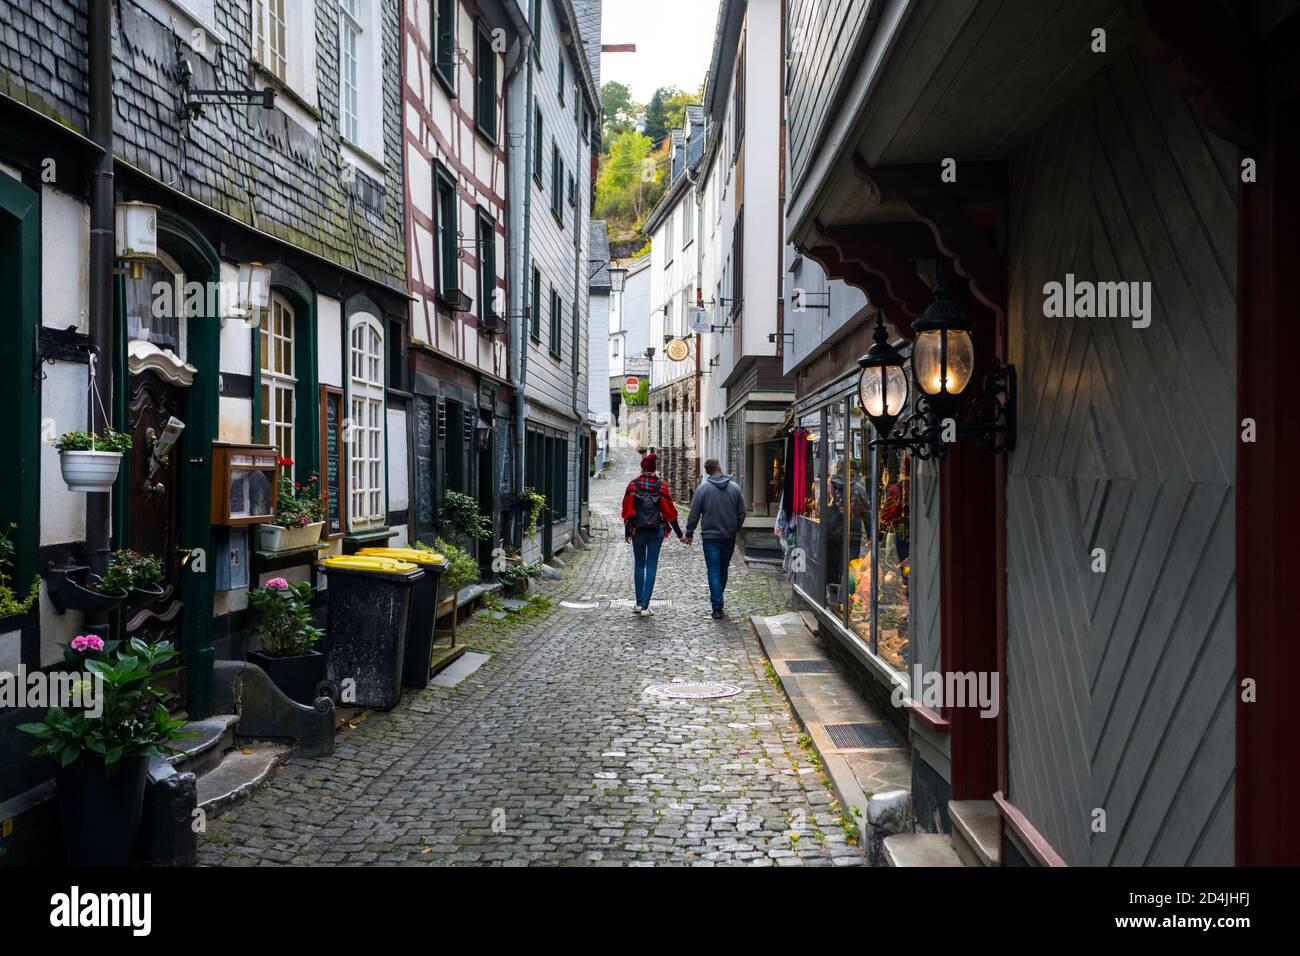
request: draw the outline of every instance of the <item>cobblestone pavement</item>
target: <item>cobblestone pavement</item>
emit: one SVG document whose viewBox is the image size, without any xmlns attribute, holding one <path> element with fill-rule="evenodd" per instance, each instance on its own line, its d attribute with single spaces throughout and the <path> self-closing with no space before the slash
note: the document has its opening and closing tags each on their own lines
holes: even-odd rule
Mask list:
<svg viewBox="0 0 1300 956">
<path fill-rule="evenodd" d="M 492 654 L 491 660 L 456 688 L 410 692 L 392 713 L 368 713 L 340 733 L 333 757 L 294 760 L 255 796 L 211 822 L 199 848 L 203 864 L 700 865 L 859 865 L 864 859 L 847 838 L 837 806 L 778 687 L 771 681 L 747 616 L 788 606 L 780 574 L 747 566 L 737 556 L 729 581 L 728 621 L 711 621 L 701 548 L 665 541 L 655 593 L 656 615 L 645 620 L 631 615 L 632 557 L 616 515 L 623 488 L 637 470 L 636 452 L 624 446 L 609 477 L 592 481 L 593 544 L 572 556 L 562 580 L 545 583 L 553 607 L 523 619 L 476 623 L 460 631 L 469 648 Z M 646 693 L 649 686 L 675 680 L 718 680 L 742 688 L 740 695 L 704 701 L 665 700 Z M 566 609 L 559 601 L 599 605 L 593 609 Z"/>
</svg>

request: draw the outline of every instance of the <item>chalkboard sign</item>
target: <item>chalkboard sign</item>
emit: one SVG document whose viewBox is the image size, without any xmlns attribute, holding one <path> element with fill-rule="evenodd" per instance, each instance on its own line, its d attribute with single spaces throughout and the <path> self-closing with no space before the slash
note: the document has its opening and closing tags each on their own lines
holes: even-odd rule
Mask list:
<svg viewBox="0 0 1300 956">
<path fill-rule="evenodd" d="M 341 536 L 345 530 L 343 509 L 346 467 L 343 406 L 343 394 L 341 390 L 323 385 L 320 390 L 322 411 L 320 420 L 322 424 L 323 492 L 325 499 L 326 537 L 333 538 Z"/>
</svg>

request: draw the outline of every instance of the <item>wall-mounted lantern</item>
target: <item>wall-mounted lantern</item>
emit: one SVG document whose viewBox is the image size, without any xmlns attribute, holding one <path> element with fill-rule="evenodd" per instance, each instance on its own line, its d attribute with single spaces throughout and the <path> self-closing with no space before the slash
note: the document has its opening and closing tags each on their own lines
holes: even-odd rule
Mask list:
<svg viewBox="0 0 1300 956">
<path fill-rule="evenodd" d="M 625 286 L 625 282 L 628 272 L 627 268 L 617 267 L 611 267 L 607 270 L 610 279 L 611 293 L 623 293 Z"/>
<path fill-rule="evenodd" d="M 971 320 L 949 296 L 947 262 L 941 259 L 934 301 L 913 324 L 916 335 L 911 354 L 912 383 L 907 382 L 906 359 L 890 344 L 882 315 L 878 312 L 872 347 L 860 358 L 859 401 L 877 436 L 870 444 L 908 448 L 921 459 L 944 458 L 951 440 L 969 440 L 991 451 L 1005 453 L 1014 449 L 1016 434 L 1016 367 L 998 362 L 987 373 L 980 393 L 973 398 L 960 418 L 955 415 L 961 396 L 969 387 L 976 365 Z M 902 418 L 911 391 L 912 412 Z"/>
<path fill-rule="evenodd" d="M 129 264 L 131 278 L 137 280 L 143 277 L 144 264 L 158 260 L 157 241 L 157 220 L 159 206 L 143 202 L 131 201 L 115 204 L 115 255 L 118 260 Z"/>
<path fill-rule="evenodd" d="M 235 316 L 260 321 L 261 316 L 269 306 L 271 268 L 258 262 L 240 263 L 236 297 L 230 313 Z"/>
</svg>

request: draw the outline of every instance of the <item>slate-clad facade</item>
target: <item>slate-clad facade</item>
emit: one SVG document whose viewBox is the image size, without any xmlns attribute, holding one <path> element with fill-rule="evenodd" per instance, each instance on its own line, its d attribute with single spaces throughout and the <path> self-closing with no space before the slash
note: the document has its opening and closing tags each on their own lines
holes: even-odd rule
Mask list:
<svg viewBox="0 0 1300 956">
<path fill-rule="evenodd" d="M 272 577 L 315 581 L 329 599 L 316 557 L 405 538 L 409 500 L 405 434 L 409 384 L 398 5 L 376 0 L 280 0 L 265 2 L 124 0 L 91 9 L 92 0 L 0 3 L 0 222 L 5 296 L 18 307 L 0 317 L 6 363 L 4 442 L 21 462 L 6 476 L 1 519 L 14 523 L 14 580 L 20 591 L 41 574 L 40 599 L 29 612 L 0 619 L 0 672 L 47 667 L 60 658 L 63 643 L 95 625 L 74 608 L 61 613 L 50 600 L 50 570 L 92 564 L 128 546 L 163 560 L 163 596 L 127 599 L 111 628 L 177 644 L 185 668 L 172 689 L 172 704 L 198 719 L 212 712 L 214 663 L 251 651 L 248 591 Z M 218 515 L 226 492 L 221 445 L 256 446 L 296 483 L 331 472 L 333 512 L 316 547 L 276 551 L 255 529 Z M 110 325 L 113 351 L 97 357 L 103 403 L 114 428 L 133 436 L 111 496 L 68 491 L 53 442 L 63 432 L 106 425 L 88 406 L 89 352 Z M 47 812 L 49 764 L 25 758 L 31 742 L 12 728 L 31 714 L 0 713 L 0 818 Z M 113 203 L 121 211 L 152 207 L 158 253 L 132 268 L 113 260 Z M 111 96 L 111 193 L 106 248 L 92 234 L 97 160 L 103 154 L 91 119 L 98 93 Z M 241 266 L 269 269 L 266 308 L 250 316 L 234 312 Z M 102 10 L 112 82 L 93 89 L 92 26 Z M 159 473 L 148 471 L 148 449 L 171 417 L 185 428 Z M 98 541 L 100 499 L 108 501 L 107 541 Z"/>
</svg>

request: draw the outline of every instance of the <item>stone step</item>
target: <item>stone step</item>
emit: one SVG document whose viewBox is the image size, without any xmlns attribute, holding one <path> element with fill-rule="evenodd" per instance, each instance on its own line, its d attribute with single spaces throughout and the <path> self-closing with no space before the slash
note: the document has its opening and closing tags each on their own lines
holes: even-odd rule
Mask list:
<svg viewBox="0 0 1300 956">
<path fill-rule="evenodd" d="M 949 802 L 948 807 L 951 824 L 951 841 L 953 848 L 966 866 L 1000 866 L 999 823 L 999 814 L 996 804 L 990 800 L 961 800 Z"/>
<path fill-rule="evenodd" d="M 167 756 L 167 761 L 177 773 L 191 772 L 199 775 L 219 764 L 224 754 L 234 746 L 234 738 L 239 717 L 233 714 L 216 716 L 187 723 L 183 729 L 187 733 L 194 733 L 198 735 L 176 741 L 175 746 L 179 753 Z"/>
<path fill-rule="evenodd" d="M 954 850 L 948 834 L 915 833 L 890 835 L 883 840 L 884 859 L 887 865 L 893 867 L 963 867 L 963 862 Z"/>
<path fill-rule="evenodd" d="M 198 806 L 211 818 L 250 795 L 271 777 L 276 768 L 288 758 L 292 751 L 289 747 L 266 746 L 244 750 L 235 750 L 228 753 L 217 766 L 200 776 L 197 781 Z"/>
</svg>

